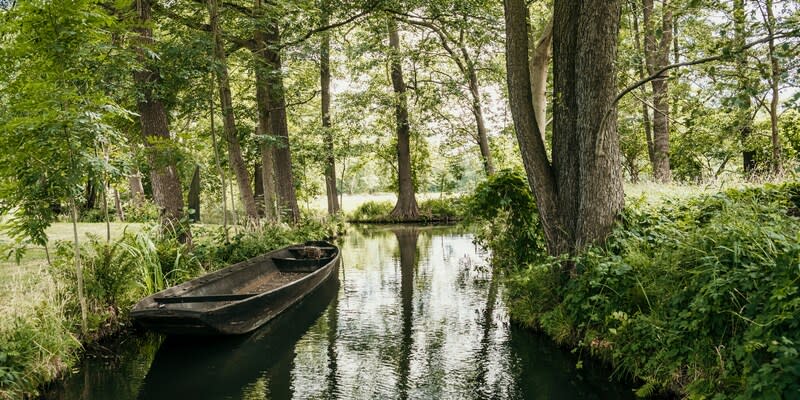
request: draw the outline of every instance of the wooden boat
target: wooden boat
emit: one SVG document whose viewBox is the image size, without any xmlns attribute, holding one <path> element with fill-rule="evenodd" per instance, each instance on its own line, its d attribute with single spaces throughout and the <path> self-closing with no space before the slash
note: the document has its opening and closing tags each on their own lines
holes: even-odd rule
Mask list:
<svg viewBox="0 0 800 400">
<path fill-rule="evenodd" d="M 270 376 L 266 383 L 270 398 L 292 398 L 291 376 L 296 344 L 320 318 L 326 318 L 325 313 L 329 307 L 338 307 L 334 300 L 338 294 L 339 284 L 335 270 L 331 277 L 298 303 L 250 334 L 220 337 L 199 336 L 189 337 L 170 336 L 166 338 L 157 351 L 135 398 L 153 400 L 198 399 L 239 399 L 248 386 L 254 385 L 265 376 Z"/>
<path fill-rule="evenodd" d="M 332 274 L 339 262 L 339 249 L 329 242 L 306 242 L 305 244 L 286 247 L 230 266 L 146 297 L 136 304 L 131 311 L 133 321 L 144 328 L 170 334 L 192 335 L 227 334 L 240 334 L 252 331 L 278 315 L 314 290 Z"/>
</svg>

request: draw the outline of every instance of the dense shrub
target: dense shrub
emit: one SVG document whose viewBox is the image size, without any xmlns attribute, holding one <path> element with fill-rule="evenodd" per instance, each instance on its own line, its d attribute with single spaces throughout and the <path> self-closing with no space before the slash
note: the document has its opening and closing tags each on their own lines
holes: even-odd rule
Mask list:
<svg viewBox="0 0 800 400">
<path fill-rule="evenodd" d="M 642 379 L 647 383 L 638 391 L 643 395 L 666 389 L 678 390 L 697 398 L 800 398 L 800 241 L 800 221 L 796 218 L 800 195 L 798 184 L 727 192 L 680 202 L 670 202 L 657 208 L 634 204 L 626 209 L 622 220 L 604 248 L 592 248 L 575 258 L 579 276 L 563 281 L 546 265 L 531 265 L 512 274 L 507 281 L 510 310 L 514 319 L 538 328 L 563 341 L 589 349 L 592 353 L 611 361 L 619 370 Z"/>
<path fill-rule="evenodd" d="M 349 219 L 356 222 L 361 221 L 374 221 L 388 218 L 389 215 L 395 206 L 390 201 L 367 201 L 363 203 L 352 212 Z"/>
<path fill-rule="evenodd" d="M 517 170 L 501 170 L 477 186 L 474 193 L 465 201 L 464 222 L 475 227 L 477 241 L 482 245 L 492 250 L 495 264 L 508 268 L 516 268 L 534 260 L 541 260 L 546 251 L 543 233 L 538 218 L 538 211 L 526 179 L 522 172 Z"/>
<path fill-rule="evenodd" d="M 452 221 L 460 219 L 463 214 L 464 200 L 460 197 L 447 197 L 445 198 L 440 198 L 425 200 L 419 203 L 420 214 L 423 219 Z"/>
</svg>

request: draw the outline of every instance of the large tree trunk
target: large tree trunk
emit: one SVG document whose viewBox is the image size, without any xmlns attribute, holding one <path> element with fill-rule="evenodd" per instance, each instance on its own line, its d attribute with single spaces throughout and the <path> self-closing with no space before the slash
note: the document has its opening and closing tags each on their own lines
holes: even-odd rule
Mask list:
<svg viewBox="0 0 800 400">
<path fill-rule="evenodd" d="M 659 182 L 666 183 L 671 181 L 669 154 L 669 138 L 670 134 L 669 121 L 670 110 L 668 88 L 669 73 L 663 73 L 660 77 L 651 81 L 653 99 L 653 147 L 654 157 L 653 170 L 654 178 Z M 648 73 L 653 74 L 669 64 L 670 50 L 673 29 L 672 12 L 667 0 L 662 1 L 661 27 L 657 29 L 653 20 L 654 0 L 643 0 L 643 5 L 645 32 L 645 57 Z M 661 30 L 661 39 L 657 39 L 657 30 Z"/>
<path fill-rule="evenodd" d="M 395 218 L 409 220 L 418 218 L 419 214 L 415 193 L 412 171 L 410 148 L 410 129 L 407 104 L 407 90 L 403 76 L 400 54 L 400 40 L 396 21 L 391 17 L 388 22 L 389 34 L 391 78 L 395 97 L 395 108 L 397 139 L 398 183 L 398 199 L 396 205 L 390 215 Z"/>
<path fill-rule="evenodd" d="M 747 62 L 748 52 L 743 50 L 736 55 L 736 63 L 737 91 L 736 96 L 739 97 L 736 102 L 737 106 L 736 118 L 738 130 L 742 147 L 743 168 L 746 176 L 754 173 L 756 168 L 755 153 L 752 149 L 748 148 L 748 142 L 752 132 L 752 104 L 750 95 L 747 93 L 750 83 L 747 77 L 748 61 Z M 736 47 L 744 47 L 747 39 L 747 26 L 746 19 L 745 0 L 733 0 L 733 15 Z"/>
<path fill-rule="evenodd" d="M 237 132 L 231 94 L 225 49 L 220 33 L 218 10 L 217 0 L 208 0 L 207 4 L 210 18 L 210 23 L 213 35 L 214 45 L 215 70 L 219 87 L 219 94 L 223 117 L 223 124 L 228 150 L 229 163 L 235 174 L 242 203 L 248 218 L 252 221 L 258 221 L 259 215 L 254 196 L 250 183 L 250 176 L 242 156 L 242 152 Z"/>
<path fill-rule="evenodd" d="M 505 0 L 506 39 L 509 98 L 525 169 L 537 202 L 549 252 L 553 254 L 574 253 L 593 243 L 603 241 L 610 232 L 624 202 L 614 99 L 616 94 L 615 64 L 620 12 L 620 0 L 555 1 L 553 23 L 554 97 L 553 154 L 552 167 L 548 160 L 533 109 L 528 54 L 527 7 L 524 0 Z"/>
<path fill-rule="evenodd" d="M 271 141 L 267 136 L 270 131 L 270 102 L 268 82 L 268 76 L 269 68 L 266 63 L 266 40 L 265 33 L 257 28 L 254 32 L 255 47 L 251 49 L 254 55 L 256 95 L 256 101 L 258 112 L 257 136 L 260 137 L 261 170 L 264 198 L 263 203 L 265 217 L 270 221 L 275 221 L 279 214 L 275 205 L 276 192 L 274 172 L 275 168 L 274 151 Z M 263 18 L 262 0 L 254 0 L 254 12 L 257 18 Z"/>
<path fill-rule="evenodd" d="M 331 80 L 330 67 L 330 33 L 326 31 L 322 33 L 320 55 L 321 108 L 322 123 L 325 145 L 327 153 L 325 159 L 325 175 L 327 202 L 329 214 L 333 215 L 339 211 L 340 207 L 338 200 L 335 163 L 334 144 L 333 132 L 331 128 L 330 107 L 331 98 L 330 87 Z M 329 22 L 329 11 L 327 1 L 322 4 L 322 18 L 321 25 L 326 26 Z"/>
<path fill-rule="evenodd" d="M 278 46 L 280 42 L 280 32 L 277 24 L 273 22 L 265 32 L 256 32 L 263 37 L 264 47 L 258 51 L 264 60 L 264 64 L 267 68 L 266 76 L 269 117 L 269 127 L 267 131 L 275 140 L 276 144 L 272 148 L 273 152 L 276 189 L 280 211 L 288 213 L 290 221 L 295 222 L 299 221 L 300 214 L 297 202 L 292 171 L 292 164 L 286 110 L 286 102 L 284 92 L 281 55 Z"/>
<path fill-rule="evenodd" d="M 152 146 L 153 139 L 162 141 L 171 139 L 166 111 L 164 105 L 155 93 L 155 88 L 160 84 L 160 76 L 156 68 L 150 64 L 151 58 L 146 56 L 147 52 L 144 48 L 153 45 L 152 31 L 149 27 L 151 20 L 151 0 L 141 0 L 137 1 L 138 23 L 134 30 L 137 35 L 137 56 L 143 68 L 134 72 L 134 81 L 139 93 L 137 105 L 145 144 L 147 148 L 147 159 L 150 166 L 150 178 L 153 191 L 153 198 L 160 210 L 160 216 L 162 227 L 168 230 L 175 230 L 181 241 L 190 239 L 189 227 L 181 227 L 180 222 L 183 210 L 182 188 L 175 158 L 171 157 L 169 150 L 162 150 L 160 146 Z"/>
<path fill-rule="evenodd" d="M 770 110 L 772 153 L 772 170 L 775 175 L 783 173 L 782 152 L 779 134 L 778 119 L 779 88 L 781 71 L 775 51 L 776 51 L 774 37 L 776 21 L 773 9 L 773 0 L 766 0 L 767 23 L 768 31 L 770 38 L 768 44 L 768 53 L 770 60 L 770 75 L 771 97 Z"/>
</svg>

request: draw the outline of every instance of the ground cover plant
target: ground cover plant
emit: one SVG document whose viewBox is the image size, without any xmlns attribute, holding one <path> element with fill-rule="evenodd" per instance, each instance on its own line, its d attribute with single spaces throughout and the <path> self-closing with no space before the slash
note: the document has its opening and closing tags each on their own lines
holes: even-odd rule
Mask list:
<svg viewBox="0 0 800 400">
<path fill-rule="evenodd" d="M 492 249 L 499 248 L 495 261 L 507 271 L 507 296 L 512 317 L 519 323 L 543 331 L 561 343 L 610 362 L 620 376 L 635 376 L 644 382 L 637 392 L 642 396 L 670 390 L 694 398 L 792 398 L 800 396 L 800 255 L 799 184 L 784 184 L 724 192 L 650 206 L 641 201 L 630 204 L 604 247 L 593 247 L 573 258 L 577 275 L 568 278 L 561 274 L 565 259 L 508 258 L 525 254 L 507 250 L 519 242 L 519 236 L 496 237 L 485 233 L 479 237 Z"/>
</svg>

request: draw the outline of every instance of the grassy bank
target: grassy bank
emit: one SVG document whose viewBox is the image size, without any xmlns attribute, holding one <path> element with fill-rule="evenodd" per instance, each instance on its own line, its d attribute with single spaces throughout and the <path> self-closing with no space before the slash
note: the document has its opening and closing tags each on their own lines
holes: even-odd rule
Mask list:
<svg viewBox="0 0 800 400">
<path fill-rule="evenodd" d="M 51 228 L 50 263 L 46 260 L 44 249 L 29 251 L 19 264 L 7 262 L 0 267 L 1 280 L 0 305 L 0 399 L 16 399 L 35 395 L 42 385 L 67 373 L 77 363 L 84 348 L 129 326 L 127 312 L 136 300 L 142 297 L 185 280 L 288 244 L 332 236 L 344 227 L 339 221 L 306 220 L 297 226 L 277 225 L 231 234 L 227 243 L 221 227 L 197 225 L 193 227 L 193 248 L 188 248 L 146 226 L 136 225 L 125 228 L 123 224 L 115 224 L 111 242 L 105 242 L 105 224 L 80 224 L 82 242 L 81 259 L 84 266 L 85 284 L 89 314 L 89 330 L 81 333 L 79 307 L 71 243 L 61 240 L 68 238 L 58 234 L 71 226 L 58 224 Z"/>
<path fill-rule="evenodd" d="M 800 219 L 800 184 L 732 190 L 677 199 L 663 198 L 656 202 L 630 201 L 622 218 L 605 247 L 590 249 L 574 259 L 579 274 L 571 278 L 563 276 L 560 260 L 543 257 L 541 237 L 535 218 L 522 220 L 513 210 L 535 206 L 530 199 L 522 196 L 483 220 L 490 222 L 480 230 L 480 240 L 495 251 L 496 264 L 505 268 L 508 302 L 512 318 L 520 324 L 543 331 L 562 344 L 611 363 L 619 375 L 635 376 L 646 383 L 637 392 L 643 396 L 668 390 L 694 398 L 735 399 L 765 399 L 800 398 Z M 520 180 L 503 186 L 519 189 Z M 510 229 L 511 220 L 521 225 Z"/>
</svg>

